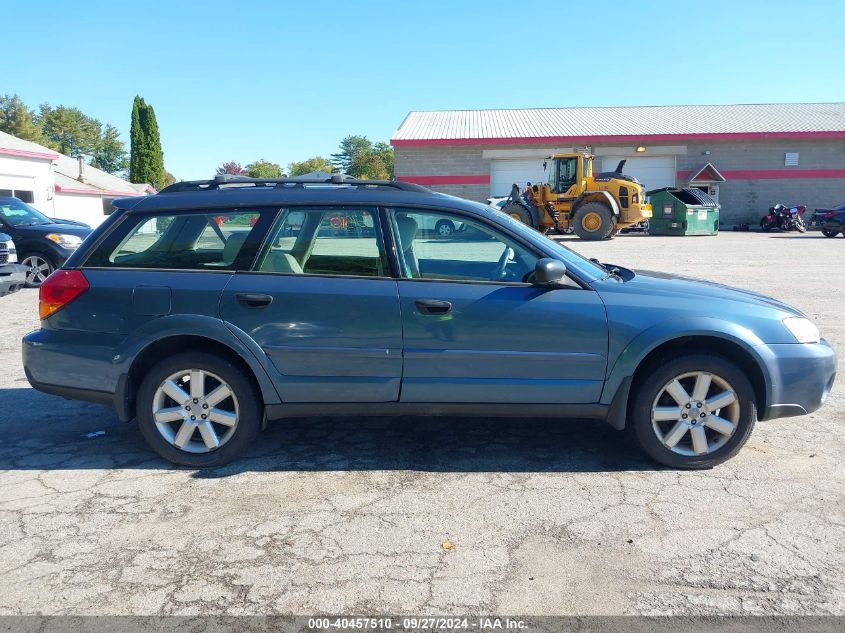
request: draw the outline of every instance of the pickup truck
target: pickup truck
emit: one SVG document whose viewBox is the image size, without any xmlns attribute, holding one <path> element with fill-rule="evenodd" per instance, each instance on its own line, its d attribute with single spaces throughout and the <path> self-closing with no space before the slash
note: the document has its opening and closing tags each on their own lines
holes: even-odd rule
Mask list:
<svg viewBox="0 0 845 633">
<path fill-rule="evenodd" d="M 15 246 L 10 236 L 4 233 L 0 233 L 0 297 L 13 293 L 23 287 L 26 281 L 26 267 L 21 265 L 17 264 L 17 254 Z"/>
</svg>

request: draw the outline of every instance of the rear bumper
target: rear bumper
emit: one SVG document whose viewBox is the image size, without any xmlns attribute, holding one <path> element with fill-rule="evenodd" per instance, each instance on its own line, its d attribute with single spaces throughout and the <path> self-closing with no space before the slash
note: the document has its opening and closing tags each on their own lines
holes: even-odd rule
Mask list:
<svg viewBox="0 0 845 633">
<path fill-rule="evenodd" d="M 770 386 L 766 406 L 759 416 L 761 420 L 802 415 L 814 412 L 822 406 L 831 390 L 835 379 L 837 366 L 837 357 L 835 352 L 825 340 L 817 344 L 776 344 L 764 346 L 758 349 L 765 358 L 770 380 Z"/>
<path fill-rule="evenodd" d="M 120 419 L 125 421 L 133 417 L 126 399 L 127 376 L 122 366 L 116 363 L 115 343 L 108 334 L 73 331 L 58 331 L 41 329 L 29 333 L 22 339 L 22 358 L 26 377 L 32 387 L 42 392 L 67 398 L 114 406 Z"/>
</svg>

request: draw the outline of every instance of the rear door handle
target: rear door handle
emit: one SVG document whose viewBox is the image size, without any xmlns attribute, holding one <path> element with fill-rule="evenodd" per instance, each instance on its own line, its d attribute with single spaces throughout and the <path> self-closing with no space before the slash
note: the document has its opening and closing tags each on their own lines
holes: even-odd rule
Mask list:
<svg viewBox="0 0 845 633">
<path fill-rule="evenodd" d="M 426 300 L 420 299 L 415 301 L 415 305 L 418 311 L 423 314 L 438 315 L 443 315 L 447 314 L 451 311 L 452 305 L 450 302 L 442 300 Z"/>
<path fill-rule="evenodd" d="M 260 308 L 265 307 L 271 304 L 273 299 L 272 296 L 266 294 L 250 293 L 238 293 L 234 296 L 240 304 L 246 307 L 255 308 Z"/>
</svg>

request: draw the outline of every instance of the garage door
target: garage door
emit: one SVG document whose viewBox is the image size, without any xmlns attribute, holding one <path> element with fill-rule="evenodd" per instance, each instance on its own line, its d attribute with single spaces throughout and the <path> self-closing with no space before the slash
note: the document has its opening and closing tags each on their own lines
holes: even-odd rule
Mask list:
<svg viewBox="0 0 845 633">
<path fill-rule="evenodd" d="M 629 157 L 620 157 L 601 157 L 601 171 L 605 172 L 614 170 L 618 164 L 623 158 L 627 161 L 623 169 L 624 174 L 634 176 L 642 183 L 647 191 L 664 187 L 675 186 L 675 160 L 674 156 L 645 157 L 641 156 Z"/>
<path fill-rule="evenodd" d="M 535 159 L 495 159 L 491 161 L 490 197 L 503 197 L 509 195 L 513 184 L 517 183 L 522 190 L 528 182 L 543 182 L 545 178 L 543 166 L 544 159 L 539 158 Z"/>
</svg>

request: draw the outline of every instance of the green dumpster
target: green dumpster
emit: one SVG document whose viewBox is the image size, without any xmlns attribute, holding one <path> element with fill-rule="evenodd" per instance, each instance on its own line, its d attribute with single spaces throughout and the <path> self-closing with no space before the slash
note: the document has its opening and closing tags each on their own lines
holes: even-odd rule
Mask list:
<svg viewBox="0 0 845 633">
<path fill-rule="evenodd" d="M 674 188 L 668 187 L 647 192 L 654 212 L 649 224 L 649 233 L 655 235 L 717 235 L 719 225 L 719 204 L 705 192 L 694 188 Z"/>
</svg>

